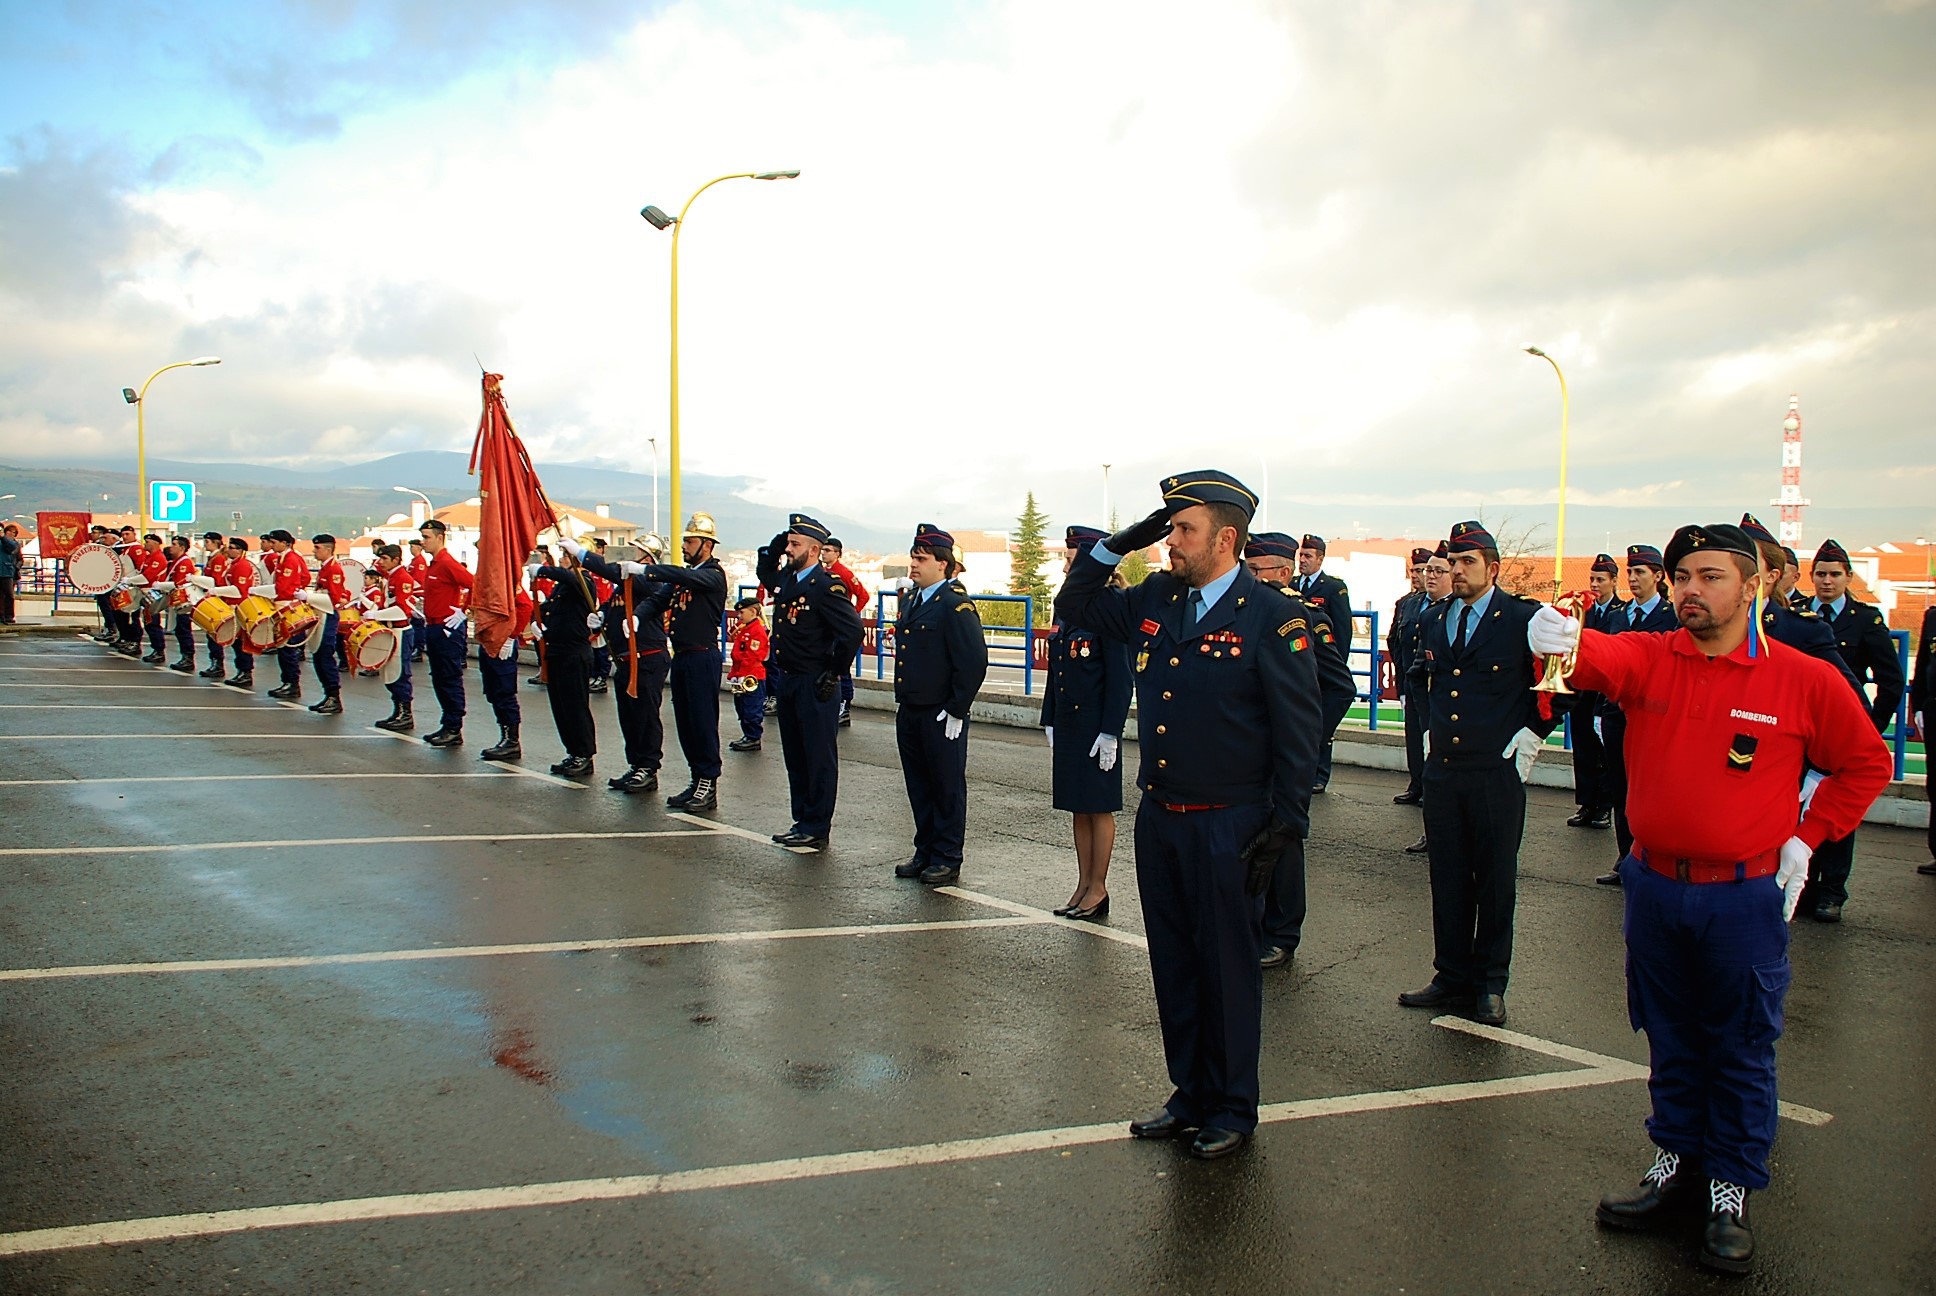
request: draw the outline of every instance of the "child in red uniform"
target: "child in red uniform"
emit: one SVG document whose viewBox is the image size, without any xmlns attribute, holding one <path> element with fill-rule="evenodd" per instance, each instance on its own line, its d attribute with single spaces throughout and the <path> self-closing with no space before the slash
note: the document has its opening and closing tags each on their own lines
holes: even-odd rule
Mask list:
<svg viewBox="0 0 1936 1296">
<path fill-rule="evenodd" d="M 729 744 L 731 751 L 750 752 L 761 750 L 766 692 L 766 660 L 769 649 L 769 637 L 761 616 L 759 599 L 743 598 L 735 604 L 735 626 L 732 634 L 730 675 L 733 681 L 753 680 L 756 686 L 741 692 L 744 685 L 734 687 L 734 702 L 743 736 Z"/>
</svg>

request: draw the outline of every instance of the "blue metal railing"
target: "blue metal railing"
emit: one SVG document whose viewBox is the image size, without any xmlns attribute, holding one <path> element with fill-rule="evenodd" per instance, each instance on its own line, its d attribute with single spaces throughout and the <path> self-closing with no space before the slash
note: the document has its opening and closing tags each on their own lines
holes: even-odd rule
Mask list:
<svg viewBox="0 0 1936 1296">
<path fill-rule="evenodd" d="M 1023 605 L 1024 624 L 1019 627 L 984 624 L 984 636 L 990 648 L 1015 649 L 1017 644 L 1004 641 L 1006 637 L 1020 636 L 1021 661 L 1017 663 L 990 659 L 990 671 L 998 669 L 1019 669 L 1023 674 L 1023 696 L 1033 696 L 1035 624 L 1033 615 L 1035 602 L 1032 596 L 972 593 L 969 597 L 977 605 L 988 603 L 1019 603 Z M 863 621 L 874 629 L 876 679 L 885 677 L 885 661 L 893 655 L 893 620 L 898 620 L 903 594 L 898 590 L 883 587 L 875 595 L 873 618 Z M 886 601 L 891 597 L 895 600 L 896 616 L 891 620 L 885 616 Z M 856 672 L 861 670 L 867 638 L 864 634 L 862 652 L 856 654 Z"/>
<path fill-rule="evenodd" d="M 1369 622 L 1369 632 L 1363 640 L 1359 640 L 1354 627 L 1353 646 L 1347 655 L 1349 668 L 1354 677 L 1364 676 L 1366 683 L 1365 690 L 1357 695 L 1355 700 L 1367 701 L 1369 710 L 1368 721 L 1369 730 L 1375 732 L 1379 726 L 1379 706 L 1383 686 L 1379 667 L 1382 645 L 1379 634 L 1380 615 L 1376 610 L 1351 611 L 1353 622 Z M 1361 672 L 1350 661 L 1362 653 L 1367 657 L 1367 668 Z"/>
</svg>

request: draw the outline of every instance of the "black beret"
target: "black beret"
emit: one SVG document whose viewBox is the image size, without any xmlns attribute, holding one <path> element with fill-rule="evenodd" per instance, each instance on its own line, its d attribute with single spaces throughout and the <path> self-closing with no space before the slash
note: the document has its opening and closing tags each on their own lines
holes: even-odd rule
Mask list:
<svg viewBox="0 0 1936 1296">
<path fill-rule="evenodd" d="M 1758 560 L 1758 551 L 1753 540 L 1744 529 L 1737 525 L 1736 524 L 1685 525 L 1675 531 L 1665 550 L 1665 560 L 1668 567 L 1676 567 L 1681 559 L 1696 551 L 1715 551 L 1739 555 L 1750 560 Z"/>
</svg>

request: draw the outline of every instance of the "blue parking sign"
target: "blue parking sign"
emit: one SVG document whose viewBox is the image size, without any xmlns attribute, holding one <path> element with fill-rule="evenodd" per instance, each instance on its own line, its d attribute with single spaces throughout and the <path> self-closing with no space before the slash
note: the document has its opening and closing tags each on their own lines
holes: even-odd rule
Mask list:
<svg viewBox="0 0 1936 1296">
<path fill-rule="evenodd" d="M 171 481 L 150 481 L 149 486 L 149 515 L 157 525 L 188 525 L 196 522 L 195 486 L 193 482 Z"/>
</svg>

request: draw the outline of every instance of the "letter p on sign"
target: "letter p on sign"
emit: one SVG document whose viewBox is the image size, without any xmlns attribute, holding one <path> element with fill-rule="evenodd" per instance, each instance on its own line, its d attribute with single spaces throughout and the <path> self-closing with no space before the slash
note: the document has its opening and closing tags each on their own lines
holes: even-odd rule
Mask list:
<svg viewBox="0 0 1936 1296">
<path fill-rule="evenodd" d="M 149 513 L 156 525 L 187 525 L 196 522 L 195 487 L 192 482 L 152 481 L 149 485 Z"/>
</svg>

